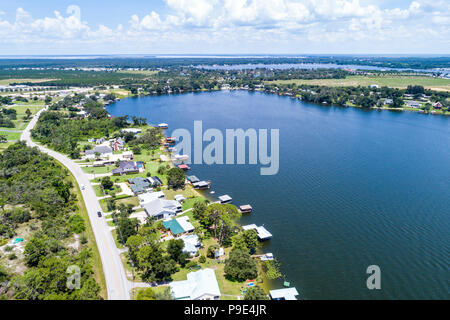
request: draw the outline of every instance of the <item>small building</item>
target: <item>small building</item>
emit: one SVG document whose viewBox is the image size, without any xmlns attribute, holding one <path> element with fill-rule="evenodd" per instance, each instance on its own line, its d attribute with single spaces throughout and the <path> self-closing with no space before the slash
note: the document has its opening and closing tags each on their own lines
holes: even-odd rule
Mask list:
<svg viewBox="0 0 450 320">
<path fill-rule="evenodd" d="M 181 202 L 185 201 L 187 199 L 182 195 L 175 195 L 174 198 L 176 201 Z"/>
<path fill-rule="evenodd" d="M 125 151 L 121 154 L 122 158 L 122 159 L 127 160 L 134 160 L 134 155 L 132 151 Z"/>
<path fill-rule="evenodd" d="M 224 195 L 222 196 L 221 196 L 218 198 L 220 202 L 220 203 L 225 204 L 225 203 L 229 203 L 233 200 L 232 199 L 229 195 Z"/>
<path fill-rule="evenodd" d="M 224 247 L 221 247 L 217 250 L 216 250 L 215 254 L 215 258 L 219 258 L 225 256 L 225 252 L 223 248 Z"/>
<path fill-rule="evenodd" d="M 270 296 L 272 300 L 297 300 L 296 296 L 300 295 L 299 294 L 295 287 L 291 287 L 293 288 L 287 288 L 274 290 L 270 290 Z"/>
<path fill-rule="evenodd" d="M 169 284 L 173 295 L 176 300 L 219 300 L 221 295 L 216 276 L 214 270 L 210 268 L 206 268 L 195 272 L 191 272 L 187 274 L 187 280 L 181 281 L 175 281 Z"/>
</svg>

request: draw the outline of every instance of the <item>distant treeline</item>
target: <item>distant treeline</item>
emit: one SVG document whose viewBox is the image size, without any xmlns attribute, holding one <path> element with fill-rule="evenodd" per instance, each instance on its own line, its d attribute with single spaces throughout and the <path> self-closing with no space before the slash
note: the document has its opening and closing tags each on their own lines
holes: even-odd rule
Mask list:
<svg viewBox="0 0 450 320">
<path fill-rule="evenodd" d="M 436 57 L 389 57 L 349 56 L 343 55 L 341 56 L 315 56 L 293 57 L 288 56 L 284 57 L 277 56 L 259 57 L 225 57 L 221 58 L 207 57 L 175 57 L 169 58 L 145 57 L 125 57 L 121 58 L 115 57 L 108 57 L 88 59 L 0 59 L 0 69 L 9 68 L 61 68 L 80 67 L 93 68 L 97 67 L 102 68 L 163 68 L 196 65 L 216 65 L 257 64 L 281 64 L 312 63 L 331 63 L 341 65 L 349 64 L 382 67 L 413 69 L 450 68 L 450 56 Z"/>
</svg>

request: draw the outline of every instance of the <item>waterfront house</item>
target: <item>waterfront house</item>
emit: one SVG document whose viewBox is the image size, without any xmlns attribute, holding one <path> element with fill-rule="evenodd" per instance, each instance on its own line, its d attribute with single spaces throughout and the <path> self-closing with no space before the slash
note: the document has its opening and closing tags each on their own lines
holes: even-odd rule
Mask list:
<svg viewBox="0 0 450 320">
<path fill-rule="evenodd" d="M 188 216 L 185 216 L 174 219 L 165 221 L 162 222 L 163 226 L 166 230 L 170 230 L 170 231 L 175 237 L 180 235 L 189 233 L 193 231 L 194 231 L 194 226 L 189 222 L 189 218 Z"/>
<path fill-rule="evenodd" d="M 438 109 L 442 109 L 443 105 L 442 106 L 441 102 L 437 101 L 439 102 L 437 102 L 433 104 L 433 108 Z"/>
<path fill-rule="evenodd" d="M 148 180 L 141 177 L 135 177 L 137 178 L 132 178 L 128 180 L 131 189 L 136 195 L 144 193 L 150 191 L 152 188 Z"/>
<path fill-rule="evenodd" d="M 195 234 L 186 234 L 179 237 L 179 238 L 183 240 L 184 244 L 183 252 L 186 252 L 193 256 L 197 253 L 199 248 L 201 247 L 201 243 L 198 236 Z"/>
<path fill-rule="evenodd" d="M 219 287 L 216 276 L 214 270 L 210 268 L 206 268 L 195 272 L 191 272 L 187 274 L 187 280 L 179 281 L 175 281 L 170 283 L 170 287 L 172 294 L 176 300 L 219 300 L 221 295 Z"/>
<path fill-rule="evenodd" d="M 178 213 L 182 211 L 182 207 L 180 203 L 174 200 L 168 200 L 159 198 L 147 203 L 142 206 L 146 212 L 149 217 L 153 217 L 157 220 L 166 219 L 174 217 Z"/>
<path fill-rule="evenodd" d="M 138 199 L 141 206 L 142 206 L 145 204 L 153 201 L 160 198 L 165 198 L 165 196 L 163 192 L 162 191 L 159 191 L 155 192 L 149 192 L 143 193 L 138 195 Z"/>
<path fill-rule="evenodd" d="M 420 108 L 421 106 L 421 104 L 419 102 L 410 100 L 411 101 L 406 101 L 406 106 L 410 108 Z"/>
<path fill-rule="evenodd" d="M 221 196 L 218 198 L 220 202 L 220 203 L 225 204 L 225 203 L 229 203 L 233 200 L 232 199 L 229 195 L 224 195 L 222 196 Z"/>
<path fill-rule="evenodd" d="M 296 296 L 300 295 L 299 294 L 295 287 L 291 287 L 293 288 L 287 288 L 274 290 L 270 290 L 270 296 L 272 300 L 297 300 Z"/>
</svg>

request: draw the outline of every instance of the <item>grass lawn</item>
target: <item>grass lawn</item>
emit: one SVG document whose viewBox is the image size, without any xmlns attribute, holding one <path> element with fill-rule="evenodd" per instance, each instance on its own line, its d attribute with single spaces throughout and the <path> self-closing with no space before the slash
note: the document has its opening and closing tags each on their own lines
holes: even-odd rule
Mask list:
<svg viewBox="0 0 450 320">
<path fill-rule="evenodd" d="M 15 106 L 10 106 L 6 108 L 11 109 L 15 109 L 17 112 L 17 120 L 12 120 L 13 124 L 14 122 L 15 128 L 1 128 L 0 126 L 0 129 L 13 130 L 21 130 L 25 129 L 26 125 L 28 124 L 29 120 L 22 119 L 26 116 L 26 109 L 30 109 L 31 113 L 31 117 L 44 107 L 44 105 L 41 100 L 39 103 L 33 101 L 28 103 L 23 103 L 23 105 Z"/>
<path fill-rule="evenodd" d="M 189 198 L 182 203 L 182 207 L 183 211 L 187 210 L 193 207 L 195 203 L 199 201 L 203 201 L 207 199 L 201 196 L 200 197 L 190 198 Z"/>
<path fill-rule="evenodd" d="M 0 135 L 2 135 L 6 136 L 7 140 L 10 141 L 16 141 L 20 139 L 21 132 L 15 132 L 1 131 L 0 129 Z M 15 129 L 10 129 L 13 130 Z"/>
<path fill-rule="evenodd" d="M 117 229 L 115 229 L 111 231 L 113 237 L 116 245 L 118 249 L 123 249 L 124 247 L 118 240 L 117 233 Z"/>
<path fill-rule="evenodd" d="M 445 91 L 450 91 L 450 79 L 435 78 L 422 76 L 390 75 L 381 75 L 379 76 L 349 76 L 344 79 L 327 79 L 305 80 L 302 79 L 286 80 L 266 81 L 266 84 L 271 84 L 275 83 L 286 84 L 294 83 L 298 85 L 302 84 L 326 86 L 369 86 L 373 84 L 381 86 L 385 86 L 397 88 L 405 88 L 409 85 L 421 85 L 429 89 Z"/>
<path fill-rule="evenodd" d="M 16 142 L 9 142 L 5 143 L 0 143 L 0 152 L 4 151 L 6 149 L 11 145 L 15 143 Z"/>
<path fill-rule="evenodd" d="M 92 174 L 103 174 L 111 172 L 115 167 L 115 166 L 110 165 L 112 166 L 94 167 L 82 167 L 82 169 L 85 173 Z"/>
<path fill-rule="evenodd" d="M 116 205 L 120 205 L 122 203 L 126 205 L 131 204 L 133 205 L 133 207 L 139 206 L 139 201 L 137 196 L 133 196 L 135 197 L 129 197 L 117 200 L 116 201 Z"/>
</svg>

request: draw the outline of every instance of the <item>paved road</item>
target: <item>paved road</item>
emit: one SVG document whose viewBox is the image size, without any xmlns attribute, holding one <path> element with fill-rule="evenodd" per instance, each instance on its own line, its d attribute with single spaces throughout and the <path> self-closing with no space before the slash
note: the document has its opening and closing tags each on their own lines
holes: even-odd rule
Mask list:
<svg viewBox="0 0 450 320">
<path fill-rule="evenodd" d="M 56 159 L 69 169 L 76 179 L 79 185 L 85 185 L 85 190 L 81 190 L 94 233 L 102 262 L 106 282 L 108 297 L 109 300 L 130 300 L 130 291 L 133 286 L 133 284 L 127 280 L 124 268 L 120 258 L 119 252 L 115 244 L 113 237 L 104 218 L 98 218 L 97 213 L 101 208 L 94 191 L 87 176 L 77 164 L 66 156 L 42 146 L 36 144 L 31 140 L 30 131 L 35 125 L 41 112 L 46 109 L 43 109 L 35 115 L 21 135 L 21 140 L 25 141 L 29 147 L 37 147 L 43 152 Z"/>
</svg>

